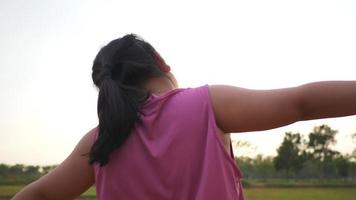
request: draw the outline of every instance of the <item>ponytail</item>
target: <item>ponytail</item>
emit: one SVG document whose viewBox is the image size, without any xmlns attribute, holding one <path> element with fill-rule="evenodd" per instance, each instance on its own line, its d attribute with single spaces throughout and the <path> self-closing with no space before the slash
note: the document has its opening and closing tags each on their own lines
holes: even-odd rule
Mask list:
<svg viewBox="0 0 356 200">
<path fill-rule="evenodd" d="M 109 159 L 109 154 L 117 148 L 122 145 L 129 135 L 134 125 L 138 118 L 139 104 L 139 92 L 135 89 L 121 86 L 111 79 L 105 79 L 102 83 L 100 87 L 98 99 L 97 109 L 99 121 L 99 136 L 92 148 L 92 152 L 90 160 L 90 165 L 96 161 L 102 166 L 108 163 Z"/>
<path fill-rule="evenodd" d="M 147 93 L 142 89 L 142 85 L 151 78 L 157 76 L 162 76 L 162 72 L 155 65 L 155 63 L 153 47 L 133 35 L 128 35 L 124 37 L 113 41 L 103 48 L 101 50 L 94 61 L 92 77 L 95 85 L 99 88 L 97 110 L 99 121 L 99 132 L 97 140 L 94 143 L 89 154 L 89 164 L 97 162 L 102 166 L 106 165 L 110 159 L 110 154 L 124 143 L 129 136 L 139 117 L 140 106 L 147 97 Z"/>
</svg>

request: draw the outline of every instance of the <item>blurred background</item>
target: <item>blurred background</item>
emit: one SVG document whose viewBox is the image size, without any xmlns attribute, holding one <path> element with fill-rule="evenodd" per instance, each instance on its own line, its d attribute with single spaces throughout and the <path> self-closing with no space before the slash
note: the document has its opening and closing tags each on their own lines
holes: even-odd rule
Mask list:
<svg viewBox="0 0 356 200">
<path fill-rule="evenodd" d="M 97 125 L 96 105 L 97 91 L 91 81 L 91 67 L 94 57 L 100 48 L 110 41 L 129 33 L 136 33 L 152 44 L 171 66 L 181 88 L 194 87 L 206 84 L 225 84 L 254 89 L 270 89 L 297 86 L 304 83 L 325 80 L 355 80 L 356 54 L 356 0 L 322 0 L 281 1 L 193 0 L 167 1 L 161 0 L 144 1 L 52 0 L 0 0 L 0 164 L 0 182 L 20 185 L 46 173 L 66 158 L 83 135 Z M 267 131 L 250 133 L 237 133 L 232 135 L 234 150 L 238 162 L 245 175 L 245 186 L 283 186 L 297 185 L 322 186 L 330 182 L 334 186 L 346 186 L 355 192 L 356 182 L 355 152 L 356 144 L 356 116 L 294 123 L 288 126 Z M 247 194 L 261 193 L 266 198 L 266 191 L 253 191 L 247 188 Z M 0 196 L 12 193 L 0 188 Z M 332 191 L 323 191 L 329 197 L 338 192 Z M 27 178 L 18 178 L 27 172 Z M 250 195 L 248 199 L 259 199 Z M 349 190 L 340 192 L 348 195 Z"/>
</svg>

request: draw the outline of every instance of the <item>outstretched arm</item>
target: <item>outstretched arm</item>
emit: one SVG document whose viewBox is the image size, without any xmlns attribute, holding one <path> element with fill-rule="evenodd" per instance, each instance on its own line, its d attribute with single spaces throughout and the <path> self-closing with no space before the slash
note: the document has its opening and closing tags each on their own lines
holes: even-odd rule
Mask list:
<svg viewBox="0 0 356 200">
<path fill-rule="evenodd" d="M 56 168 L 53 171 L 27 186 L 15 196 L 12 200 L 53 200 L 57 199 L 59 200 L 74 199 L 82 193 L 86 191 L 94 182 L 94 178 L 93 171 L 92 167 L 88 163 L 88 157 L 82 155 L 89 152 L 93 141 L 92 132 L 94 131 L 91 131 L 84 136 L 73 151 L 66 160 L 65 160 Z"/>
<path fill-rule="evenodd" d="M 241 132 L 265 130 L 279 127 L 293 123 L 298 121 L 325 118 L 347 116 L 356 114 L 356 81 L 325 81 L 306 84 L 297 87 L 269 90 L 253 90 L 230 86 L 216 85 L 210 86 L 209 88 L 217 124 L 224 132 Z"/>
</svg>

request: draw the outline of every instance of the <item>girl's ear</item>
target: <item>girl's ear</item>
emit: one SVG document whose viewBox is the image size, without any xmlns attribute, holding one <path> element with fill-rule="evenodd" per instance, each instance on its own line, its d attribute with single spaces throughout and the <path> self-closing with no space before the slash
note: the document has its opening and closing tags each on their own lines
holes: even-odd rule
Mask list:
<svg viewBox="0 0 356 200">
<path fill-rule="evenodd" d="M 160 66 L 161 71 L 167 73 L 171 71 L 171 70 L 170 66 L 164 63 L 162 63 L 164 64 Z"/>
<path fill-rule="evenodd" d="M 156 53 L 155 51 L 155 58 L 158 65 L 158 66 L 162 72 L 167 73 L 171 71 L 171 70 L 170 66 L 166 64 L 164 60 L 157 51 Z"/>
</svg>

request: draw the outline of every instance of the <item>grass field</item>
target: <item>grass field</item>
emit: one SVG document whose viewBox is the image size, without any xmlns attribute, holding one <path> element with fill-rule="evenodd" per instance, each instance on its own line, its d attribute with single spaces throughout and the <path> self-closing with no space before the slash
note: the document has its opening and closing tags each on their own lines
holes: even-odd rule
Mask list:
<svg viewBox="0 0 356 200">
<path fill-rule="evenodd" d="M 23 186 L 14 185 L 12 186 L 6 186 L 0 185 L 0 200 L 8 200 L 16 193 L 21 190 Z M 89 199 L 87 200 L 95 199 L 95 193 L 96 195 L 95 189 L 96 188 L 92 187 L 89 189 L 83 194 L 81 199 Z"/>
<path fill-rule="evenodd" d="M 246 199 L 249 200 L 356 200 L 356 188 L 249 188 L 244 190 Z"/>
<path fill-rule="evenodd" d="M 356 200 L 356 188 L 245 188 L 244 191 L 246 200 Z M 21 189 L 21 186 L 0 186 L 0 200 L 8 200 L 15 193 Z M 91 188 L 79 199 L 94 200 L 95 198 L 95 188 Z"/>
</svg>

